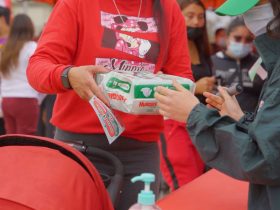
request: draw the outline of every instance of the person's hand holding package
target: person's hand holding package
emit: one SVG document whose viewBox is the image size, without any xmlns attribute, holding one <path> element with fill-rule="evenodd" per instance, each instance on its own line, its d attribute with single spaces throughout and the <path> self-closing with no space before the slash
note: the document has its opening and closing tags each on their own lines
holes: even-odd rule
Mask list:
<svg viewBox="0 0 280 210">
<path fill-rule="evenodd" d="M 220 94 L 220 96 L 216 95 L 213 94 L 208 92 L 204 92 L 203 94 L 206 98 L 207 107 L 210 108 L 214 108 L 218 110 L 221 116 L 225 116 L 225 115 L 229 116 L 237 121 L 241 118 L 244 114 L 240 107 L 238 102 L 235 96 L 230 96 L 224 87 L 218 87 L 218 90 Z"/>
<path fill-rule="evenodd" d="M 178 82 L 174 81 L 174 86 L 177 90 L 171 90 L 167 88 L 161 87 L 157 87 L 155 97 L 157 99 L 159 108 L 159 113 L 164 116 L 177 121 L 182 122 L 186 122 L 192 109 L 199 103 L 198 99 L 191 93 L 180 85 Z M 236 96 L 231 96 L 227 93 L 226 89 L 222 87 L 218 87 L 219 93 L 220 91 L 221 97 L 208 92 L 206 92 L 203 94 L 206 98 L 208 108 L 214 108 L 218 110 L 221 116 L 227 115 L 231 117 L 236 120 L 239 120 L 244 114 L 241 109 L 235 97 Z"/>
<path fill-rule="evenodd" d="M 68 74 L 70 84 L 74 91 L 83 99 L 88 101 L 89 100 L 95 95 L 100 99 L 106 104 L 109 105 L 109 101 L 108 100 L 104 95 L 96 83 L 94 78 L 95 78 L 96 73 L 104 73 L 108 72 L 108 70 L 101 66 L 97 66 L 90 65 L 86 66 L 72 67 Z"/>
<path fill-rule="evenodd" d="M 177 90 L 173 90 L 163 87 L 157 87 L 156 90 L 155 97 L 158 101 L 159 113 L 164 116 L 171 119 L 176 120 L 180 122 L 186 122 L 191 111 L 198 103 L 199 105 L 199 100 L 190 92 L 187 90 L 181 85 L 178 82 L 174 81 L 173 84 L 176 89 Z"/>
</svg>

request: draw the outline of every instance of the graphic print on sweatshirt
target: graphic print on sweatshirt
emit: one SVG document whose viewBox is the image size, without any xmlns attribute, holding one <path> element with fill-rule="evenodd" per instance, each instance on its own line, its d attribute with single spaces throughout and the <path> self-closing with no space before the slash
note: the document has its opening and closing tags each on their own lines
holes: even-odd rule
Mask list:
<svg viewBox="0 0 280 210">
<path fill-rule="evenodd" d="M 147 33 L 157 33 L 158 29 L 155 21 L 153 17 L 147 18 L 141 18 L 130 16 L 121 15 L 123 16 L 108 13 L 101 11 L 101 25 L 106 28 L 116 30 L 126 31 L 130 32 Z"/>
<path fill-rule="evenodd" d="M 107 48 L 113 49 L 121 52 L 135 56 L 146 61 L 143 62 L 138 62 L 131 60 L 127 60 L 112 58 L 96 58 L 96 64 L 104 66 L 112 70 L 121 72 L 126 71 L 136 72 L 141 71 L 145 71 L 154 72 L 155 66 L 158 57 L 160 46 L 159 48 L 159 43 L 149 40 L 136 37 L 134 33 L 157 33 L 158 30 L 155 22 L 153 18 L 141 18 L 129 16 L 122 16 L 111 14 L 105 12 L 101 12 L 101 24 L 104 28 L 104 31 L 102 39 L 102 47 Z"/>
<path fill-rule="evenodd" d="M 104 66 L 104 67 L 113 71 L 122 72 L 136 72 L 147 71 L 153 73 L 155 68 L 155 64 L 147 63 L 143 62 L 131 61 L 114 58 L 96 58 L 96 63 L 99 65 Z"/>
</svg>

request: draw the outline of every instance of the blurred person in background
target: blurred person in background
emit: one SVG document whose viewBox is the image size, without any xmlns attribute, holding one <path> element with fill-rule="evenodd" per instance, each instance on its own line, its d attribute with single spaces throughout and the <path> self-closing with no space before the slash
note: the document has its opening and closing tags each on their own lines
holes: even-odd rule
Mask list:
<svg viewBox="0 0 280 210">
<path fill-rule="evenodd" d="M 191 141 L 189 135 L 185 129 L 185 125 L 169 119 L 165 120 L 164 134 L 161 138 L 160 144 L 161 152 L 161 168 L 164 179 L 172 190 L 174 190 L 191 181 L 202 174 L 205 170 L 205 166 Z M 206 25 L 205 10 L 204 6 L 200 0 L 182 0 L 178 2 L 185 20 L 190 57 L 192 70 L 196 85 L 195 95 L 199 98 L 203 104 L 205 100 L 202 93 L 206 91 L 211 92 L 215 86 L 215 79 L 212 75 L 210 53 L 210 48 L 207 35 Z"/>
<path fill-rule="evenodd" d="M 227 40 L 226 29 L 223 27 L 219 26 L 214 32 L 214 43 L 211 44 L 211 54 L 215 54 L 216 52 L 223 51 L 226 49 L 226 38 Z"/>
<path fill-rule="evenodd" d="M 10 16 L 10 9 L 5 7 L 0 6 L 0 50 L 6 42 L 8 38 L 9 32 Z"/>
<path fill-rule="evenodd" d="M 10 16 L 10 9 L 5 7 L 0 6 L 0 53 L 2 52 L 3 46 L 6 42 L 8 37 L 9 32 Z M 2 105 L 1 106 L 2 102 L 1 89 L 0 90 L 0 135 L 2 135 L 6 133 L 5 128 L 3 116 Z M 1 78 L 0 80 L 0 85 L 1 83 Z"/>
<path fill-rule="evenodd" d="M 208 8 L 206 11 L 206 17 L 207 23 L 206 21 L 208 36 L 208 38 L 211 45 L 211 54 L 213 54 L 218 51 L 224 49 L 225 49 L 226 30 L 231 21 L 232 21 L 233 17 L 227 16 L 220 16 L 216 14 L 213 10 L 215 8 Z M 215 48 L 217 47 L 219 48 L 219 46 L 223 49 L 217 49 Z M 206 3 L 207 1 L 208 0 L 204 1 Z M 222 40 L 219 39 L 222 38 Z"/>
<path fill-rule="evenodd" d="M 26 75 L 26 71 L 29 59 L 36 49 L 37 44 L 33 41 L 34 33 L 34 28 L 31 20 L 26 14 L 20 14 L 14 17 L 6 44 L 4 46 L 2 51 L 0 64 L 1 82 L 2 106 L 5 124 L 5 127 L 7 134 L 17 133 L 22 134 L 35 134 L 37 127 L 37 123 L 39 110 L 37 98 L 38 94 L 28 83 Z"/>
<path fill-rule="evenodd" d="M 249 76 L 249 71 L 253 64 L 257 61 L 258 57 L 252 53 L 253 47 L 253 36 L 245 24 L 243 18 L 239 17 L 234 19 L 230 24 L 227 30 L 226 50 L 217 52 L 216 54 L 212 56 L 213 69 L 216 75 L 219 80 L 219 85 L 228 87 L 234 84 L 240 84 L 244 89 L 242 93 L 236 96 L 237 99 L 243 111 L 253 112 L 256 107 L 263 83 L 263 79 L 261 79 L 259 75 L 255 75 L 253 82 L 251 80 Z"/>
<path fill-rule="evenodd" d="M 183 14 L 185 18 L 186 23 L 187 35 L 189 45 L 189 49 L 191 60 L 191 64 L 192 70 L 196 85 L 195 95 L 199 98 L 202 103 L 205 103 L 204 98 L 202 94 L 206 91 L 211 92 L 215 86 L 215 79 L 212 72 L 211 67 L 211 55 L 209 43 L 207 34 L 206 23 L 205 8 L 203 4 L 200 0 L 185 0 L 181 2 L 180 7 Z"/>
</svg>

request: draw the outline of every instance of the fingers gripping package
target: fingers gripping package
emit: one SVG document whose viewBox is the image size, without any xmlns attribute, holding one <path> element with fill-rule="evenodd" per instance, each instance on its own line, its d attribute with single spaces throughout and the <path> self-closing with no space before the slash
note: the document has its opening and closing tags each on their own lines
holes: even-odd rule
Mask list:
<svg viewBox="0 0 280 210">
<path fill-rule="evenodd" d="M 102 90 L 109 100 L 112 108 L 126 113 L 137 114 L 158 114 L 158 109 L 156 99 L 154 98 L 155 90 L 156 86 L 161 86 L 166 87 L 171 89 L 175 89 L 172 84 L 174 79 L 178 82 L 185 88 L 193 93 L 195 88 L 195 84 L 189 79 L 171 75 L 163 74 L 153 74 L 149 72 L 125 73 L 121 73 L 112 71 L 105 74 L 97 74 L 97 82 Z"/>
</svg>

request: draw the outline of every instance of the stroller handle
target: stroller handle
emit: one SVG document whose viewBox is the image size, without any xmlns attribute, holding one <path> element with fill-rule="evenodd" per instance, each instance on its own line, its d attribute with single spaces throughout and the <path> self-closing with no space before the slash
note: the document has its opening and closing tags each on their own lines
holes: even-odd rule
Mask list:
<svg viewBox="0 0 280 210">
<path fill-rule="evenodd" d="M 119 159 L 115 156 L 108 152 L 98 148 L 87 146 L 88 145 L 79 144 L 71 142 L 67 142 L 67 144 L 71 146 L 81 152 L 89 156 L 95 157 L 99 157 L 104 159 L 114 166 L 115 172 L 114 176 L 111 179 L 111 181 L 107 188 L 109 195 L 114 206 L 117 206 L 117 202 L 119 201 L 120 197 L 121 190 L 123 185 L 124 169 L 123 165 Z"/>
</svg>

